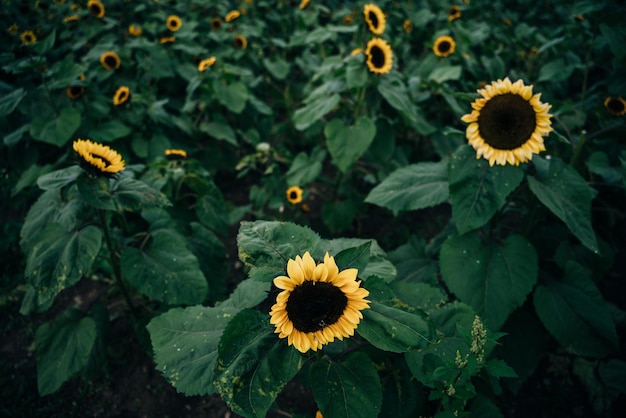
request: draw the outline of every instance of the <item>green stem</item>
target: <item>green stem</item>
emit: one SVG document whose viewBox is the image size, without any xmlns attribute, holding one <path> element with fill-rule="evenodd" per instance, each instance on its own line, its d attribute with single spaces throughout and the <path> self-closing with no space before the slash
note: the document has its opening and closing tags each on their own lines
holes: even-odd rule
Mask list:
<svg viewBox="0 0 626 418">
<path fill-rule="evenodd" d="M 587 131 L 583 130 L 580 135 L 575 147 L 574 152 L 570 161 L 570 165 L 574 168 L 576 168 L 582 150 L 586 141 L 586 132 Z"/>
<path fill-rule="evenodd" d="M 357 100 L 354 111 L 354 115 L 353 117 L 355 121 L 359 115 L 362 105 L 364 101 L 365 97 L 366 86 L 360 88 L 357 96 Z"/>
</svg>

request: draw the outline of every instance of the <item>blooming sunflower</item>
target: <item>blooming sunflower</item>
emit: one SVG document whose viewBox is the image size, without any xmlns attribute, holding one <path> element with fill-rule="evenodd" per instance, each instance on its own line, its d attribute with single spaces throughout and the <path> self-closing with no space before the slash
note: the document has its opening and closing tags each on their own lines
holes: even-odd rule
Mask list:
<svg viewBox="0 0 626 418">
<path fill-rule="evenodd" d="M 171 15 L 167 17 L 166 22 L 167 27 L 171 32 L 175 32 L 179 30 L 182 25 L 182 21 L 179 16 L 173 15 Z"/>
<path fill-rule="evenodd" d="M 270 323 L 274 325 L 280 338 L 288 338 L 288 345 L 292 345 L 299 351 L 304 353 L 311 349 L 316 351 L 326 344 L 333 342 L 335 338 L 342 340 L 354 335 L 354 331 L 363 317 L 360 311 L 369 308 L 370 301 L 364 299 L 369 295 L 368 291 L 360 286 L 361 281 L 357 280 L 358 269 L 352 268 L 346 269 L 340 272 L 333 257 L 326 253 L 323 262 L 316 265 L 308 250 L 302 257 L 297 256 L 287 262 L 287 276 L 279 276 L 274 279 L 274 285 L 282 290 L 278 295 L 270 313 Z"/>
<path fill-rule="evenodd" d="M 371 3 L 364 5 L 363 11 L 365 19 L 371 32 L 377 35 L 383 34 L 386 24 L 386 19 L 385 15 L 381 9 L 376 5 Z"/>
<path fill-rule="evenodd" d="M 35 35 L 33 31 L 28 30 L 21 33 L 20 38 L 22 42 L 23 45 L 29 45 L 34 43 L 37 41 L 37 37 Z"/>
<path fill-rule="evenodd" d="M 131 93 L 129 87 L 125 86 L 120 86 L 117 90 L 113 98 L 113 102 L 115 106 L 118 106 L 126 102 L 127 102 L 130 97 Z"/>
<path fill-rule="evenodd" d="M 86 168 L 95 173 L 109 176 L 115 174 L 124 170 L 125 164 L 120 154 L 109 147 L 89 140 L 77 139 L 73 144 L 73 148 L 80 156 Z"/>
<path fill-rule="evenodd" d="M 236 35 L 233 41 L 235 47 L 239 49 L 246 49 L 247 47 L 247 40 L 244 35 L 239 34 L 237 35 Z"/>
<path fill-rule="evenodd" d="M 549 110 L 551 105 L 540 101 L 541 94 L 533 94 L 531 85 L 525 86 L 521 79 L 512 84 L 508 77 L 503 80 L 498 80 L 477 91 L 482 97 L 475 100 L 472 104 L 472 112 L 463 116 L 462 121 L 469 124 L 466 130 L 466 137 L 468 141 L 477 152 L 477 160 L 481 156 L 489 161 L 490 167 L 496 163 L 500 165 L 517 165 L 531 160 L 533 153 L 537 154 L 545 149 L 543 137 L 547 135 L 552 131 Z"/>
<path fill-rule="evenodd" d="M 167 149 L 166 151 L 165 149 L 165 154 L 166 158 L 172 160 L 183 159 L 187 158 L 187 153 L 185 150 L 179 149 Z"/>
<path fill-rule="evenodd" d="M 376 74 L 386 74 L 391 71 L 392 67 L 393 56 L 391 46 L 384 40 L 380 38 L 372 38 L 367 44 L 365 52 L 367 58 L 366 63 L 370 71 Z"/>
<path fill-rule="evenodd" d="M 198 71 L 203 72 L 209 67 L 213 66 L 216 62 L 216 58 L 217 57 L 213 56 L 212 57 L 202 60 L 198 65 Z"/>
<path fill-rule="evenodd" d="M 461 10 L 459 6 L 455 5 L 452 5 L 448 10 L 448 19 L 447 17 L 448 22 L 451 22 L 461 17 Z"/>
<path fill-rule="evenodd" d="M 87 7 L 89 11 L 94 17 L 99 18 L 103 18 L 105 15 L 105 8 L 102 2 L 101 2 L 97 0 L 89 0 L 87 4 Z"/>
<path fill-rule="evenodd" d="M 128 33 L 132 36 L 136 37 L 140 36 L 143 32 L 142 28 L 138 26 L 131 24 L 128 28 Z"/>
<path fill-rule="evenodd" d="M 616 116 L 621 116 L 626 114 L 626 102 L 623 98 L 619 97 L 607 97 L 604 102 L 604 106 L 609 113 Z"/>
<path fill-rule="evenodd" d="M 302 10 L 306 8 L 310 3 L 310 0 L 301 0 L 299 7 L 300 10 Z"/>
<path fill-rule="evenodd" d="M 286 195 L 287 199 L 292 205 L 296 205 L 302 201 L 303 189 L 298 186 L 290 186 L 286 191 Z"/>
<path fill-rule="evenodd" d="M 119 68 L 121 64 L 121 61 L 117 53 L 113 51 L 107 51 L 100 55 L 100 62 L 105 69 L 111 71 L 109 70 L 114 70 Z"/>
<path fill-rule="evenodd" d="M 220 30 L 222 26 L 223 23 L 221 18 L 219 17 L 215 17 L 211 19 L 210 24 L 212 30 Z"/>
<path fill-rule="evenodd" d="M 440 57 L 447 57 L 453 53 L 455 49 L 456 44 L 453 38 L 449 36 L 445 35 L 443 36 L 439 36 L 435 41 L 433 46 L 433 50 L 436 55 Z"/>
<path fill-rule="evenodd" d="M 227 22 L 231 22 L 235 20 L 240 17 L 241 14 L 239 10 L 233 10 L 229 12 L 228 12 L 226 16 L 225 17 L 225 21 Z"/>
</svg>

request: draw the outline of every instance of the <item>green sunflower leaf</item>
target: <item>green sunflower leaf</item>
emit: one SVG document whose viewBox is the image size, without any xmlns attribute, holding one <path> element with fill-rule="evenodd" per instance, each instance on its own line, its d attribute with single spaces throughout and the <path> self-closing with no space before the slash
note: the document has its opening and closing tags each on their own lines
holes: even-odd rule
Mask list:
<svg viewBox="0 0 626 418">
<path fill-rule="evenodd" d="M 345 173 L 367 150 L 375 137 L 376 131 L 376 125 L 368 118 L 363 116 L 356 119 L 354 125 L 349 126 L 345 126 L 342 120 L 337 118 L 333 119 L 325 126 L 324 133 L 326 137 L 328 149 L 332 157 L 333 161 L 341 171 Z"/>
<path fill-rule="evenodd" d="M 521 168 L 509 165 L 503 166 L 498 165 L 490 167 L 486 159 L 477 159 L 473 148 L 465 145 L 459 148 L 451 157 L 449 161 L 449 189 L 452 208 L 452 215 L 458 230 L 461 235 L 485 224 L 504 204 L 508 195 L 520 184 L 525 176 Z"/>
<path fill-rule="evenodd" d="M 214 122 L 205 122 L 201 123 L 199 127 L 200 131 L 206 133 L 212 137 L 219 140 L 223 140 L 235 146 L 238 146 L 236 135 L 232 128 L 228 124 L 224 122 L 212 121 Z"/>
<path fill-rule="evenodd" d="M 215 96 L 219 102 L 232 112 L 238 114 L 242 112 L 245 107 L 248 96 L 248 89 L 244 83 L 238 81 L 228 85 L 223 84 L 220 79 L 216 78 L 213 83 L 213 89 L 215 93 Z"/>
<path fill-rule="evenodd" d="M 285 275 L 288 259 L 294 259 L 298 255 L 302 256 L 307 251 L 313 251 L 320 240 L 319 236 L 309 228 L 293 224 L 273 221 L 257 221 L 253 222 L 242 222 L 237 238 L 240 260 L 251 269 L 249 276 L 262 281 L 272 281 L 276 276 Z"/>
<path fill-rule="evenodd" d="M 340 94 L 333 94 L 328 96 L 323 96 L 315 100 L 308 102 L 306 106 L 296 110 L 293 115 L 293 122 L 296 129 L 300 131 L 304 130 L 320 119 L 335 108 L 340 102 Z"/>
<path fill-rule="evenodd" d="M 152 319 L 147 327 L 151 340 L 157 369 L 178 391 L 188 396 L 195 395 L 203 395 L 215 393 L 215 388 L 213 384 L 215 363 L 218 355 L 218 345 L 224 329 L 229 322 L 239 311 L 235 308 L 222 306 L 216 307 L 193 306 L 186 308 L 174 308 Z"/>
<path fill-rule="evenodd" d="M 28 132 L 30 128 L 30 124 L 26 124 L 10 133 L 6 134 L 3 139 L 4 145 L 11 147 L 18 143 L 22 138 L 24 133 Z"/>
<path fill-rule="evenodd" d="M 151 298 L 170 304 L 195 304 L 203 302 L 208 292 L 207 282 L 199 266 L 198 260 L 188 248 L 184 238 L 174 230 L 168 229 L 159 229 L 151 232 L 151 242 L 146 248 L 138 249 L 129 247 L 122 249 L 121 262 L 122 273 L 128 282 L 143 294 Z"/>
<path fill-rule="evenodd" d="M 539 286 L 534 293 L 534 304 L 537 314 L 546 328 L 567 351 L 577 355 L 595 357 L 602 357 L 618 349 L 619 345 L 615 325 L 608 306 L 594 283 L 590 278 L 586 270 L 576 262 L 568 261 L 565 266 L 563 279 L 559 281 L 551 281 L 544 285 Z"/>
<path fill-rule="evenodd" d="M 85 174 L 79 177 L 77 181 L 78 188 L 85 201 L 95 208 L 114 211 L 120 211 L 125 210 L 139 212 L 143 210 L 155 207 L 163 207 L 171 205 L 163 193 L 151 187 L 143 181 L 137 180 L 129 176 L 124 176 L 113 180 L 103 177 L 95 177 Z"/>
<path fill-rule="evenodd" d="M 361 272 L 366 268 L 370 258 L 370 249 L 373 241 L 368 241 L 356 247 L 346 249 L 337 254 L 334 258 L 337 265 L 340 271 L 349 268 L 355 268 Z"/>
<path fill-rule="evenodd" d="M 537 176 L 528 176 L 528 182 L 530 189 L 539 200 L 555 215 L 564 222 L 572 233 L 580 240 L 583 245 L 592 251 L 598 252 L 599 248 L 591 222 L 591 201 L 593 197 L 592 190 L 576 170 L 554 156 L 546 165 L 546 170 L 543 164 L 534 164 L 537 168 Z"/>
<path fill-rule="evenodd" d="M 75 374 L 84 368 L 87 364 L 97 336 L 96 323 L 94 319 L 89 317 L 84 317 L 81 311 L 77 309 L 70 309 L 62 313 L 52 322 L 41 325 L 37 330 L 35 337 L 35 341 L 37 349 L 37 379 L 38 389 L 41 396 L 53 393 L 60 388 L 62 384 Z"/>
<path fill-rule="evenodd" d="M 382 386 L 377 372 L 372 361 L 366 354 L 356 352 L 343 357 L 340 361 L 334 362 L 322 359 L 312 364 L 310 371 L 311 386 L 315 400 L 321 412 L 325 417 L 340 418 L 371 418 L 379 415 L 382 402 Z"/>
<path fill-rule="evenodd" d="M 365 280 L 370 278 L 377 277 L 388 283 L 392 282 L 396 277 L 396 270 L 394 265 L 387 259 L 387 255 L 384 250 L 380 247 L 376 240 L 355 238 L 338 238 L 330 240 L 321 240 L 317 247 L 318 251 L 313 256 L 321 260 L 326 252 L 335 257 L 345 250 L 347 250 L 369 244 L 369 259 L 365 268 L 359 271 L 359 278 Z"/>
<path fill-rule="evenodd" d="M 312 151 L 310 158 L 305 152 L 299 153 L 293 160 L 289 169 L 286 174 L 287 182 L 289 186 L 297 185 L 302 187 L 316 180 L 322 171 L 322 164 L 327 155 L 327 151 L 317 148 Z"/>
<path fill-rule="evenodd" d="M 45 190 L 51 190 L 60 189 L 76 180 L 83 171 L 79 166 L 71 166 L 66 168 L 47 173 L 41 176 L 37 179 L 37 184 L 40 189 Z"/>
<path fill-rule="evenodd" d="M 359 334 L 373 345 L 382 350 L 399 353 L 423 348 L 434 340 L 434 329 L 430 321 L 423 315 L 408 312 L 397 308 L 390 307 L 372 300 L 370 308 L 362 311 L 364 318 L 358 327 Z"/>
<path fill-rule="evenodd" d="M 426 162 L 419 163 L 398 169 L 393 172 L 378 185 L 371 190 L 365 201 L 391 210 L 396 214 L 401 211 L 417 210 L 437 205 L 446 202 L 449 198 L 447 159 L 436 163 Z"/>
<path fill-rule="evenodd" d="M 449 289 L 462 301 L 472 306 L 485 321 L 488 328 L 495 331 L 499 329 L 514 309 L 521 306 L 537 281 L 538 264 L 537 255 L 532 245 L 521 235 L 511 235 L 502 243 L 485 243 L 477 231 L 462 236 L 456 235 L 450 236 L 442 246 L 440 254 L 440 265 L 442 277 Z"/>
<path fill-rule="evenodd" d="M 272 76 L 278 80 L 284 80 L 289 73 L 290 67 L 289 63 L 282 59 L 278 57 L 274 59 L 276 60 L 272 60 L 265 58 L 262 61 L 265 68 L 269 71 Z"/>
<path fill-rule="evenodd" d="M 204 225 L 219 234 L 224 236 L 228 234 L 230 226 L 228 220 L 228 216 L 229 212 L 224 197 L 218 187 L 212 181 L 208 181 L 205 185 L 203 194 L 197 198 L 195 211 L 199 221 Z"/>
<path fill-rule="evenodd" d="M 231 307 L 239 309 L 252 308 L 265 300 L 268 296 L 268 292 L 270 291 L 271 283 L 269 282 L 262 282 L 251 279 L 241 281 L 227 299 L 218 303 L 218 306 L 223 307 Z"/>
<path fill-rule="evenodd" d="M 99 142 L 111 142 L 116 140 L 128 136 L 132 132 L 131 128 L 126 125 L 122 122 L 117 120 L 111 120 L 97 125 L 97 127 L 90 131 L 89 138 L 97 138 Z"/>
<path fill-rule="evenodd" d="M 8 94 L 4 94 L 2 98 L 0 98 L 0 116 L 4 117 L 9 115 L 14 111 L 21 101 L 27 94 L 27 93 L 23 88 L 19 88 Z"/>
<path fill-rule="evenodd" d="M 420 109 L 416 107 L 411 99 L 407 90 L 402 81 L 398 78 L 394 79 L 387 77 L 380 82 L 378 86 L 378 91 L 389 104 L 411 121 L 415 129 L 422 135 L 428 135 L 434 132 L 436 128 L 427 122 Z"/>
<path fill-rule="evenodd" d="M 81 116 L 80 111 L 72 107 L 63 107 L 56 117 L 52 119 L 46 116 L 37 115 L 32 120 L 30 127 L 30 133 L 33 138 L 40 141 L 60 147 L 64 146 L 72 137 L 80 125 L 81 121 Z"/>
</svg>

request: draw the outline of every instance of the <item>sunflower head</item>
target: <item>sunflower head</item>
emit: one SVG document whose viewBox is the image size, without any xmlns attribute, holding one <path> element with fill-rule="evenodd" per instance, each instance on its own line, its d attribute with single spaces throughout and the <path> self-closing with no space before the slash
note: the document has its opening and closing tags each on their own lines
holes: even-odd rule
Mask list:
<svg viewBox="0 0 626 418">
<path fill-rule="evenodd" d="M 185 150 L 179 149 L 168 149 L 166 150 L 165 151 L 165 155 L 168 160 L 179 160 L 187 158 L 187 153 Z"/>
<path fill-rule="evenodd" d="M 306 8 L 310 3 L 310 0 L 301 0 L 299 7 L 300 10 L 302 10 Z"/>
<path fill-rule="evenodd" d="M 89 11 L 94 17 L 99 18 L 103 18 L 105 15 L 105 8 L 102 2 L 101 2 L 97 0 L 89 0 L 87 4 L 87 7 Z"/>
<path fill-rule="evenodd" d="M 81 86 L 70 86 L 66 88 L 66 95 L 69 99 L 74 100 L 78 99 L 84 95 L 85 91 L 85 87 Z"/>
<path fill-rule="evenodd" d="M 115 70 L 119 68 L 121 64 L 121 61 L 117 53 L 113 51 L 107 51 L 100 55 L 100 62 L 105 69 L 110 71 L 111 70 Z"/>
<path fill-rule="evenodd" d="M 182 25 L 182 21 L 179 16 L 173 15 L 171 15 L 167 17 L 166 22 L 167 27 L 171 32 L 175 32 L 179 30 Z"/>
<path fill-rule="evenodd" d="M 219 17 L 213 17 L 210 22 L 211 29 L 214 30 L 220 30 L 222 26 L 223 23 L 221 18 Z"/>
<path fill-rule="evenodd" d="M 301 202 L 302 200 L 303 193 L 303 189 L 298 186 L 290 186 L 286 191 L 286 197 L 289 202 L 293 205 L 295 205 Z"/>
<path fill-rule="evenodd" d="M 281 290 L 270 312 L 270 323 L 275 326 L 275 333 L 279 334 L 279 338 L 287 338 L 288 344 L 293 346 L 302 353 L 312 350 L 316 351 L 326 344 L 333 342 L 335 338 L 342 340 L 353 335 L 355 330 L 363 317 L 361 310 L 369 308 L 369 301 L 365 299 L 370 293 L 360 286 L 361 282 L 357 280 L 358 270 L 351 268 L 340 271 L 333 257 L 326 254 L 322 263 L 316 264 L 308 251 L 301 257 L 297 256 L 287 262 L 287 276 L 279 276 L 274 279 L 274 285 Z"/>
<path fill-rule="evenodd" d="M 89 140 L 77 139 L 73 144 L 73 149 L 77 152 L 81 159 L 83 167 L 92 173 L 98 175 L 111 176 L 124 170 L 125 164 L 120 154 L 111 148 Z"/>
<path fill-rule="evenodd" d="M 235 20 L 241 16 L 241 14 L 239 10 L 230 10 L 225 17 L 225 21 L 227 22 L 231 22 Z"/>
<path fill-rule="evenodd" d="M 622 116 L 626 114 L 626 101 L 621 97 L 615 97 L 611 96 L 606 98 L 604 102 L 604 106 L 609 113 L 616 116 Z"/>
<path fill-rule="evenodd" d="M 376 5 L 371 3 L 364 5 L 363 11 L 365 20 L 371 32 L 377 35 L 383 34 L 386 24 L 386 19 L 385 15 L 381 9 Z"/>
<path fill-rule="evenodd" d="M 130 26 L 129 24 L 128 31 L 129 35 L 136 37 L 140 36 L 143 32 L 142 28 L 138 26 L 131 24 Z"/>
<path fill-rule="evenodd" d="M 37 41 L 37 37 L 35 35 L 33 31 L 28 30 L 21 33 L 20 38 L 22 42 L 23 45 L 29 45 L 34 43 Z"/>
<path fill-rule="evenodd" d="M 411 21 L 412 20 L 406 19 L 403 22 L 403 28 L 406 33 L 411 33 L 413 30 L 413 25 Z"/>
<path fill-rule="evenodd" d="M 447 57 L 452 54 L 453 54 L 455 50 L 456 44 L 453 38 L 449 36 L 445 35 L 443 36 L 439 36 L 435 41 L 433 47 L 433 51 L 437 56 L 442 57 Z"/>
<path fill-rule="evenodd" d="M 214 65 L 216 61 L 216 57 L 212 55 L 212 57 L 202 60 L 198 65 L 198 71 L 203 72 L 208 68 Z"/>
<path fill-rule="evenodd" d="M 236 35 L 233 41 L 235 48 L 240 49 L 246 49 L 248 44 L 247 41 L 246 37 L 240 34 Z"/>
<path fill-rule="evenodd" d="M 347 25 L 349 25 L 353 23 L 354 16 L 351 14 L 347 14 L 349 15 L 345 15 L 342 19 L 342 22 Z"/>
<path fill-rule="evenodd" d="M 391 46 L 384 40 L 380 38 L 372 38 L 367 44 L 365 52 L 367 66 L 370 71 L 376 74 L 386 74 L 391 71 L 392 67 L 393 56 Z"/>
<path fill-rule="evenodd" d="M 175 38 L 174 36 L 170 36 L 168 37 L 161 37 L 159 40 L 160 43 L 162 44 L 171 43 L 175 42 Z"/>
<path fill-rule="evenodd" d="M 447 21 L 451 22 L 461 17 L 461 10 L 459 6 L 455 5 L 452 5 L 448 10 L 448 16 Z"/>
<path fill-rule="evenodd" d="M 469 124 L 466 130 L 466 137 L 469 143 L 477 151 L 477 158 L 483 157 L 489 161 L 490 167 L 495 164 L 504 165 L 508 164 L 515 165 L 530 161 L 533 155 L 545 150 L 543 137 L 548 135 L 552 131 L 549 110 L 551 106 L 540 101 L 541 94 L 533 94 L 531 85 L 525 86 L 521 79 L 512 84 L 508 77 L 503 80 L 498 80 L 477 91 L 482 97 L 476 99 L 471 105 L 473 109 L 471 113 L 465 115 L 460 119 Z"/>
<path fill-rule="evenodd" d="M 113 98 L 113 102 L 115 106 L 118 106 L 128 101 L 131 95 L 130 88 L 126 86 L 122 86 L 117 89 L 117 90 Z"/>
</svg>

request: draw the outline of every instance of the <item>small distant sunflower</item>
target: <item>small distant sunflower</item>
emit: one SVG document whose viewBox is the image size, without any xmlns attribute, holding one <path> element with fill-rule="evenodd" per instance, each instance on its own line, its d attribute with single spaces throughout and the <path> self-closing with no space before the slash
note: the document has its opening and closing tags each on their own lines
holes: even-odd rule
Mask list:
<svg viewBox="0 0 626 418">
<path fill-rule="evenodd" d="M 239 49 L 246 49 L 247 47 L 247 41 L 246 37 L 240 34 L 236 35 L 233 41 L 235 47 Z"/>
<path fill-rule="evenodd" d="M 211 29 L 214 30 L 220 30 L 223 24 L 222 19 L 219 17 L 213 17 L 210 22 Z"/>
<path fill-rule="evenodd" d="M 604 102 L 604 106 L 609 113 L 616 116 L 622 116 L 626 114 L 626 101 L 621 97 L 611 97 L 606 98 Z"/>
<path fill-rule="evenodd" d="M 19 31 L 19 26 L 15 23 L 13 23 L 7 30 L 8 33 L 13 36 L 17 35 L 17 34 Z"/>
<path fill-rule="evenodd" d="M 126 102 L 127 102 L 130 97 L 131 93 L 129 87 L 125 86 L 120 86 L 117 90 L 113 98 L 113 102 L 115 106 L 118 106 Z"/>
<path fill-rule="evenodd" d="M 433 50 L 435 54 L 440 57 L 447 57 L 453 53 L 455 49 L 456 44 L 453 38 L 449 36 L 444 35 L 437 38 L 433 46 Z"/>
<path fill-rule="evenodd" d="M 413 25 L 411 21 L 409 19 L 405 19 L 403 22 L 403 28 L 406 33 L 411 33 L 413 29 Z"/>
<path fill-rule="evenodd" d="M 87 7 L 89 11 L 94 17 L 99 18 L 103 18 L 105 15 L 105 8 L 102 2 L 101 2 L 97 0 L 89 0 L 87 4 Z"/>
<path fill-rule="evenodd" d="M 310 0 L 301 0 L 301 2 L 299 6 L 299 9 L 302 10 L 306 8 L 310 3 Z"/>
<path fill-rule="evenodd" d="M 482 97 L 475 100 L 471 105 L 473 109 L 471 113 L 463 116 L 460 120 L 469 124 L 466 130 L 466 137 L 469 143 L 477 151 L 477 159 L 482 157 L 488 160 L 490 165 L 517 165 L 531 160 L 533 155 L 545 150 L 543 137 L 548 135 L 552 130 L 549 111 L 551 105 L 540 101 L 541 94 L 532 94 L 532 85 L 525 86 L 521 79 L 512 84 L 508 77 L 503 80 L 498 80 L 477 91 Z"/>
<path fill-rule="evenodd" d="M 240 17 L 241 14 L 239 10 L 233 10 L 229 12 L 228 12 L 226 16 L 225 17 L 225 21 L 227 22 L 231 22 L 235 20 Z"/>
<path fill-rule="evenodd" d="M 70 86 L 66 88 L 66 96 L 72 100 L 75 100 L 83 96 L 85 92 L 85 88 L 82 86 Z"/>
<path fill-rule="evenodd" d="M 292 345 L 302 353 L 312 350 L 316 351 L 326 344 L 333 342 L 336 338 L 342 340 L 354 335 L 355 330 L 363 317 L 361 310 L 368 309 L 370 301 L 364 299 L 369 295 L 368 291 L 360 286 L 361 281 L 357 280 L 358 270 L 354 268 L 345 269 L 340 272 L 333 257 L 326 253 L 323 262 L 317 265 L 307 250 L 302 257 L 297 256 L 287 262 L 287 276 L 277 276 L 273 282 L 275 286 L 282 290 L 276 298 L 276 302 L 272 307 L 270 313 L 270 323 L 275 326 L 275 333 L 279 334 L 279 338 L 288 338 L 288 345 Z"/>
<path fill-rule="evenodd" d="M 343 23 L 348 25 L 353 23 L 354 16 L 351 14 L 347 14 L 349 15 L 345 15 L 342 19 Z"/>
<path fill-rule="evenodd" d="M 216 57 L 212 55 L 212 57 L 202 60 L 198 65 L 198 71 L 203 72 L 208 68 L 214 65 L 216 61 Z"/>
<path fill-rule="evenodd" d="M 142 28 L 133 24 L 130 24 L 128 28 L 128 33 L 132 36 L 136 37 L 140 36 L 143 32 Z"/>
<path fill-rule="evenodd" d="M 386 19 L 385 15 L 381 9 L 376 5 L 371 3 L 364 5 L 363 11 L 365 19 L 371 32 L 377 35 L 383 34 L 386 24 Z"/>
<path fill-rule="evenodd" d="M 166 150 L 165 151 L 165 155 L 167 159 L 172 160 L 176 160 L 183 159 L 187 158 L 187 153 L 185 150 L 179 149 L 168 149 Z"/>
<path fill-rule="evenodd" d="M 35 35 L 33 31 L 28 30 L 21 33 L 20 38 L 22 42 L 23 45 L 29 45 L 34 43 L 37 41 L 37 37 Z"/>
<path fill-rule="evenodd" d="M 122 171 L 125 169 L 125 163 L 119 153 L 107 146 L 89 140 L 77 139 L 73 144 L 73 149 L 78 153 L 82 160 L 84 167 L 93 173 L 110 176 Z"/>
<path fill-rule="evenodd" d="M 179 30 L 182 25 L 182 21 L 179 16 L 173 15 L 171 15 L 167 17 L 166 23 L 167 27 L 171 32 L 175 32 Z"/>
<path fill-rule="evenodd" d="M 355 56 L 360 54 L 364 51 L 363 50 L 362 48 L 355 48 L 350 52 L 350 56 Z"/>
<path fill-rule="evenodd" d="M 301 202 L 302 202 L 303 190 L 303 189 L 298 186 L 290 186 L 286 191 L 286 196 L 288 201 L 293 205 L 295 205 Z"/>
<path fill-rule="evenodd" d="M 115 70 L 119 68 L 121 64 L 121 61 L 117 53 L 113 51 L 107 51 L 100 55 L 100 62 L 105 69 L 110 71 L 111 70 Z"/>
<path fill-rule="evenodd" d="M 79 20 L 79 16 L 77 15 L 71 15 L 64 18 L 63 21 L 65 23 L 75 22 Z"/>
<path fill-rule="evenodd" d="M 461 17 L 461 10 L 459 6 L 455 5 L 452 5 L 448 10 L 448 19 L 447 17 L 448 22 L 451 22 Z"/>
<path fill-rule="evenodd" d="M 367 44 L 365 54 L 367 58 L 366 63 L 370 71 L 376 74 L 386 74 L 391 71 L 392 67 L 393 56 L 391 46 L 384 40 L 380 38 L 372 38 Z"/>
<path fill-rule="evenodd" d="M 160 43 L 162 44 L 171 43 L 175 42 L 175 37 L 173 36 L 169 36 L 171 37 L 161 37 L 159 40 Z"/>
</svg>

